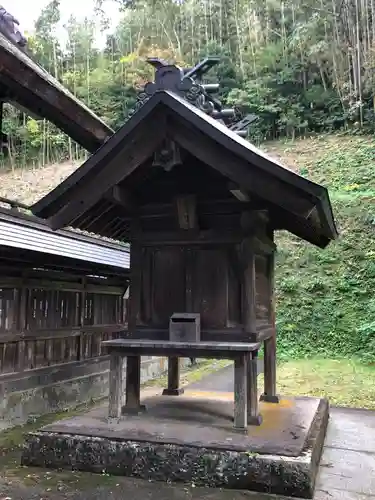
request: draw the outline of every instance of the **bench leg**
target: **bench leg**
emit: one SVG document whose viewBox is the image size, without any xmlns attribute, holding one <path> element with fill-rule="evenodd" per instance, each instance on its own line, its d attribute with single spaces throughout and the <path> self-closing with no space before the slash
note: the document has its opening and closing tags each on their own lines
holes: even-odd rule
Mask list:
<svg viewBox="0 0 375 500">
<path fill-rule="evenodd" d="M 279 403 L 279 398 L 276 393 L 276 339 L 274 335 L 264 341 L 264 392 L 261 396 L 260 400 L 265 402 L 274 403 Z"/>
<path fill-rule="evenodd" d="M 248 363 L 247 398 L 247 409 L 248 425 L 260 425 L 262 421 L 262 417 L 259 413 L 258 396 L 257 386 L 258 366 L 258 352 L 250 352 L 250 358 Z"/>
<path fill-rule="evenodd" d="M 140 404 L 140 371 L 141 360 L 140 356 L 127 356 L 126 377 L 126 403 L 122 410 L 122 414 L 138 414 L 145 410 L 145 406 Z"/>
<path fill-rule="evenodd" d="M 239 430 L 246 431 L 247 429 L 247 385 L 248 355 L 243 355 L 235 359 L 234 364 L 234 427 Z"/>
<path fill-rule="evenodd" d="M 109 418 L 120 418 L 121 414 L 121 409 L 123 390 L 123 356 L 116 354 L 110 354 L 110 363 L 109 386 L 109 410 L 108 414 Z"/>
<path fill-rule="evenodd" d="M 163 395 L 179 395 L 184 393 L 184 388 L 179 388 L 180 376 L 180 361 L 178 357 L 168 357 L 168 387 L 163 390 Z"/>
</svg>

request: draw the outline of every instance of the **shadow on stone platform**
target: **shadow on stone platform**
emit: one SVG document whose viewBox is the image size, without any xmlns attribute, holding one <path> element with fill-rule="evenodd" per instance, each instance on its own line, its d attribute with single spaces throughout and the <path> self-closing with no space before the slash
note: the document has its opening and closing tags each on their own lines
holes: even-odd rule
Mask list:
<svg viewBox="0 0 375 500">
<path fill-rule="evenodd" d="M 71 468 L 87 471 L 137 477 L 146 479 L 190 482 L 200 485 L 252 490 L 308 498 L 312 498 L 316 475 L 328 421 L 328 402 L 314 398 L 283 398 L 279 404 L 261 403 L 260 410 L 264 421 L 260 427 L 249 426 L 247 435 L 236 432 L 233 428 L 233 393 L 188 391 L 181 397 L 152 396 L 143 400 L 147 407 L 147 412 L 137 416 L 125 416 L 118 421 L 107 421 L 107 407 L 98 408 L 83 415 L 56 422 L 28 435 L 22 458 L 22 464 L 55 468 Z"/>
</svg>

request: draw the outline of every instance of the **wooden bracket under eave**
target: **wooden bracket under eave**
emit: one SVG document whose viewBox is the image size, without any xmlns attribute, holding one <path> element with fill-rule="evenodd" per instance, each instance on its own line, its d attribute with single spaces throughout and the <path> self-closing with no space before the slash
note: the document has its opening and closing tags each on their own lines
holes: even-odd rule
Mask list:
<svg viewBox="0 0 375 500">
<path fill-rule="evenodd" d="M 126 189 L 118 185 L 115 185 L 106 193 L 105 198 L 109 201 L 116 205 L 121 206 L 126 209 L 130 211 L 134 211 L 137 205 L 131 193 Z"/>
<path fill-rule="evenodd" d="M 232 195 L 238 200 L 242 202 L 248 202 L 250 201 L 250 197 L 248 193 L 241 189 L 240 187 L 233 183 L 228 183 L 228 188 Z"/>
</svg>

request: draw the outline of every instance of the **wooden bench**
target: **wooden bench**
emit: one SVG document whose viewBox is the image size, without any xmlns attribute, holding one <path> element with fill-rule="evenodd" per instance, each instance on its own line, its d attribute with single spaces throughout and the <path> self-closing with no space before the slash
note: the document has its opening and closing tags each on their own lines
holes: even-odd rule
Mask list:
<svg viewBox="0 0 375 500">
<path fill-rule="evenodd" d="M 175 366 L 178 371 L 178 358 L 183 357 L 207 358 L 214 359 L 229 359 L 234 360 L 234 427 L 244 431 L 248 425 L 258 425 L 262 422 L 258 409 L 257 380 L 257 355 L 260 343 L 179 342 L 169 341 L 116 339 L 103 342 L 102 345 L 107 348 L 110 355 L 109 412 L 109 418 L 120 418 L 121 414 L 137 414 L 145 410 L 140 401 L 140 378 L 141 356 L 168 356 L 172 360 L 176 360 Z M 170 364 L 168 380 L 168 391 L 178 390 L 178 375 Z M 122 408 L 123 388 L 123 359 L 127 357 L 126 378 L 126 403 Z"/>
</svg>

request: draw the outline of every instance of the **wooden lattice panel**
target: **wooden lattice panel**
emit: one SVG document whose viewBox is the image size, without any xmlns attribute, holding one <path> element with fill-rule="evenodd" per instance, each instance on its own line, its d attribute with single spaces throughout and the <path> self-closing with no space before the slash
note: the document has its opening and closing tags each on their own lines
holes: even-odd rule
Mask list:
<svg viewBox="0 0 375 500">
<path fill-rule="evenodd" d="M 17 287 L 0 287 L 0 374 L 29 370 L 69 362 L 89 359 L 104 355 L 101 348 L 101 342 L 114 337 L 123 327 L 125 319 L 125 302 L 122 294 L 109 287 L 107 294 L 101 285 L 95 293 L 95 286 L 91 285 L 88 292 L 85 287 L 75 283 L 71 284 L 51 281 L 42 286 L 27 286 L 27 281 Z"/>
</svg>

